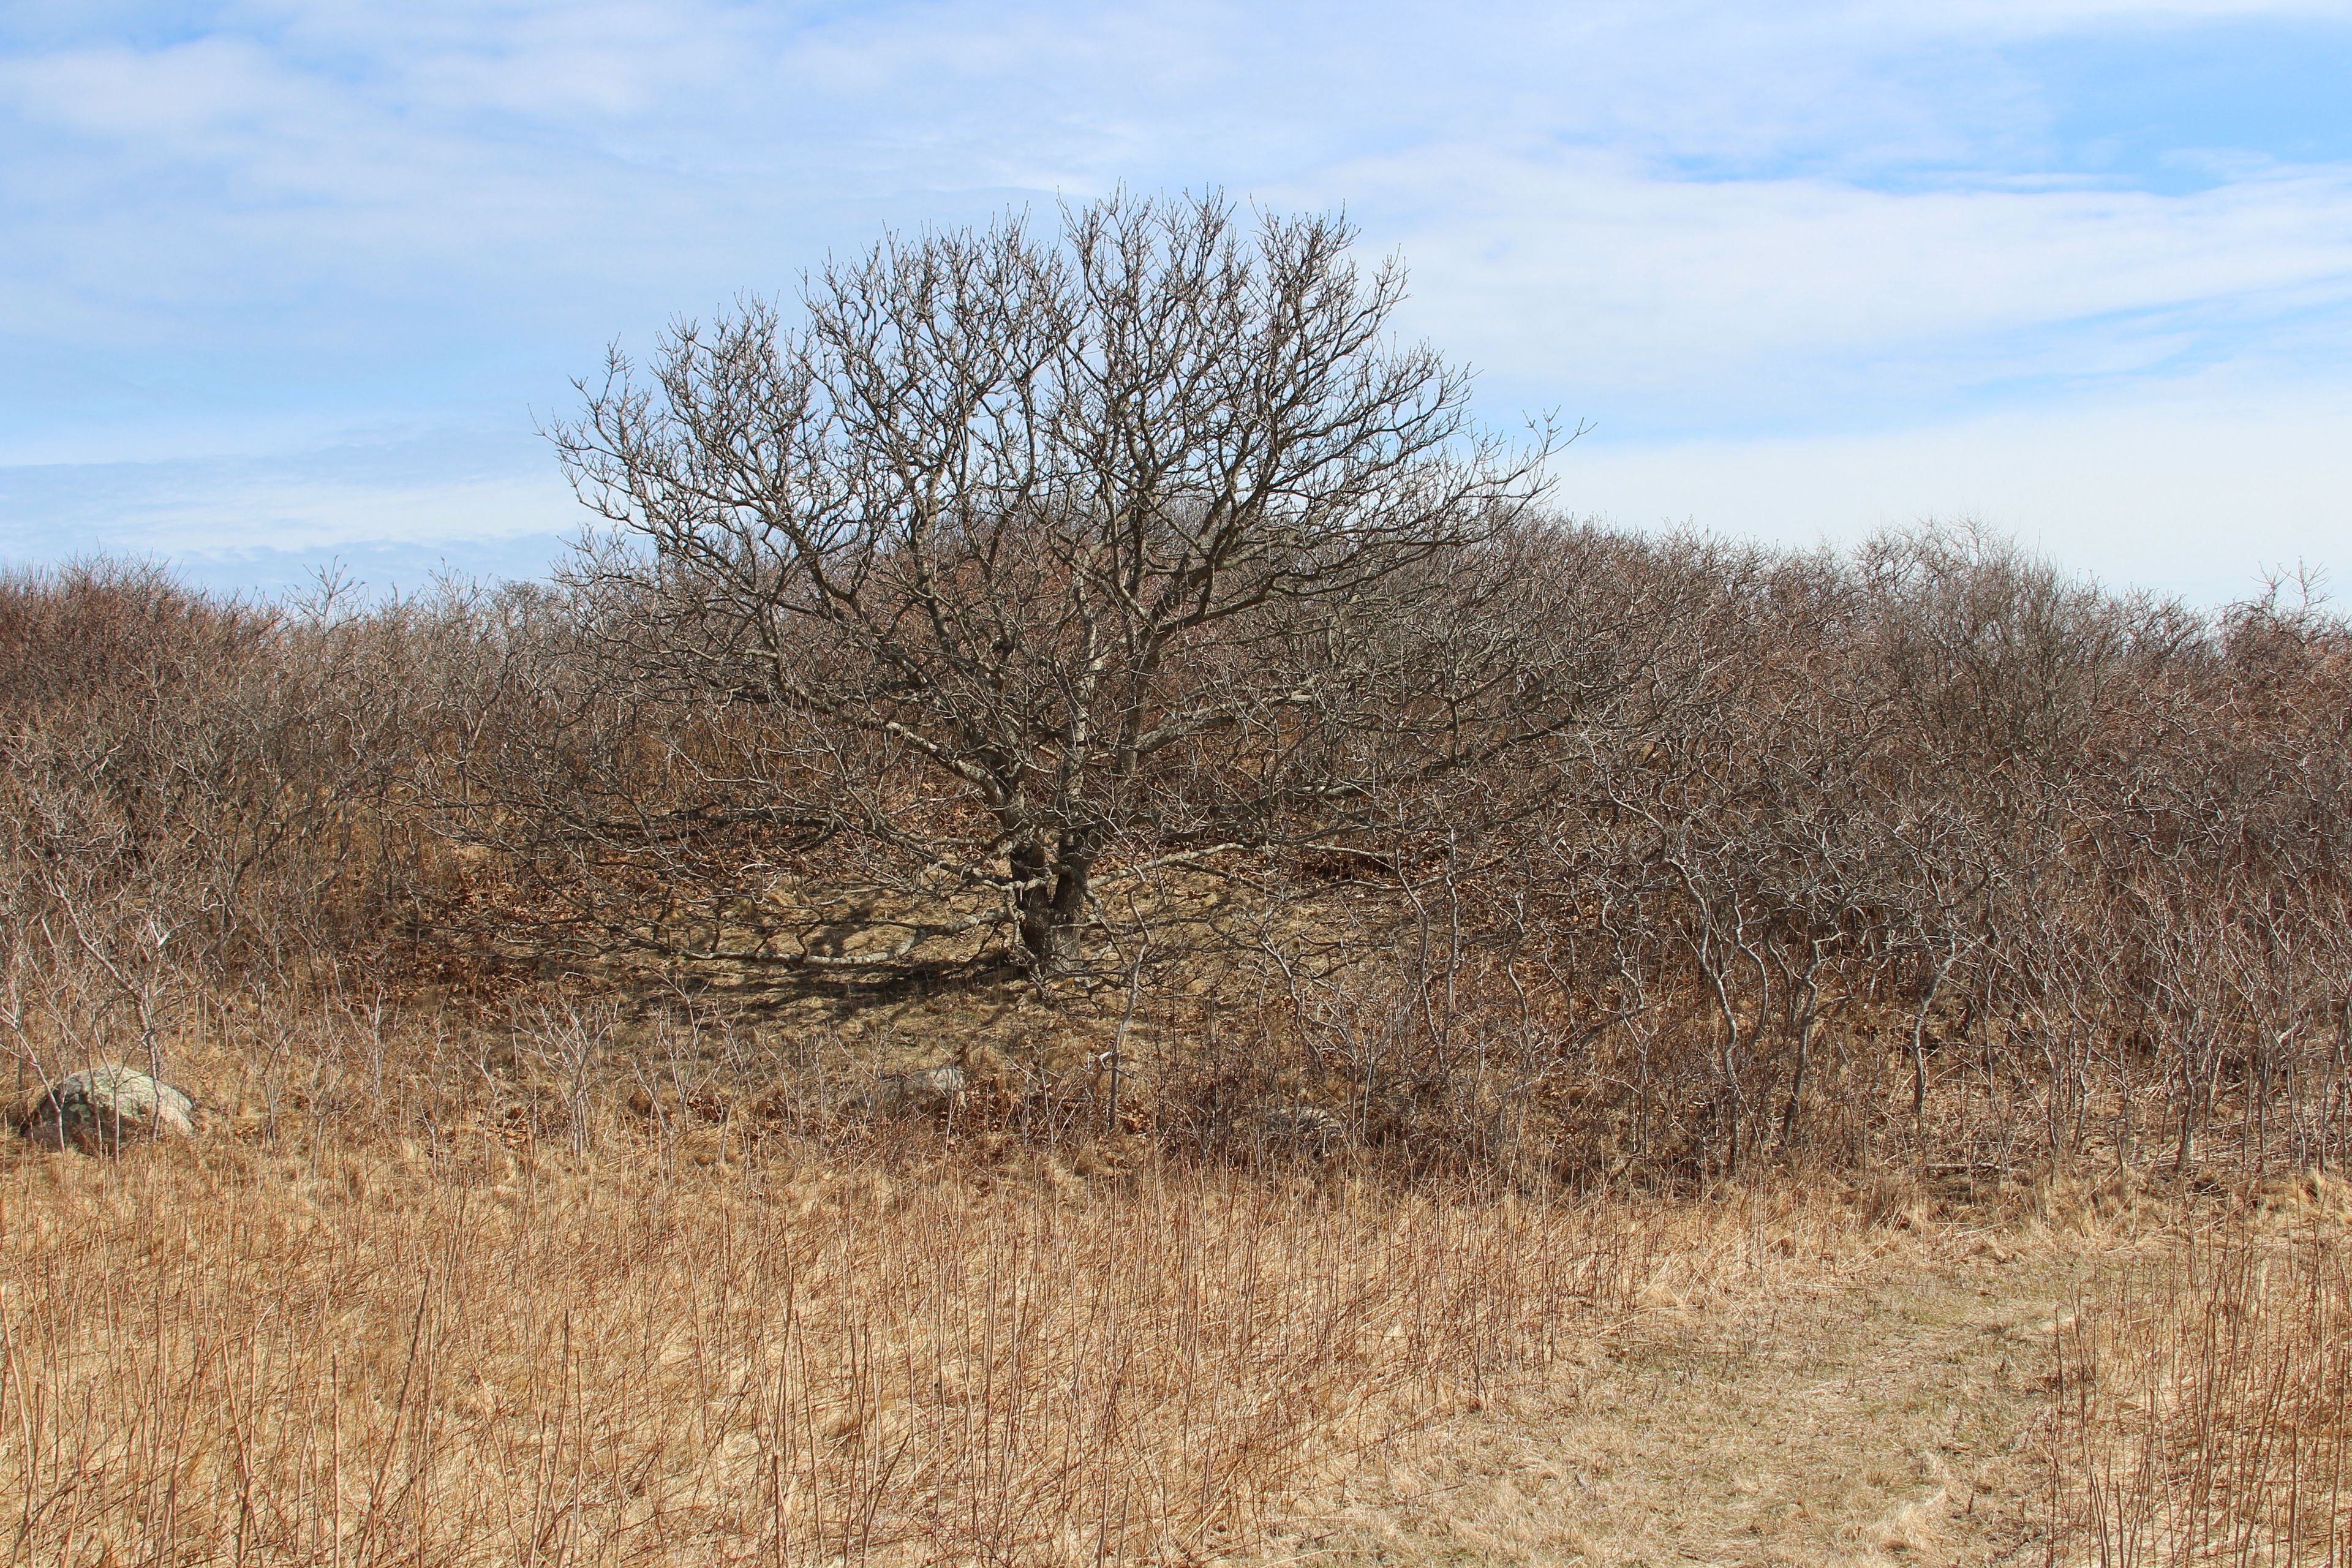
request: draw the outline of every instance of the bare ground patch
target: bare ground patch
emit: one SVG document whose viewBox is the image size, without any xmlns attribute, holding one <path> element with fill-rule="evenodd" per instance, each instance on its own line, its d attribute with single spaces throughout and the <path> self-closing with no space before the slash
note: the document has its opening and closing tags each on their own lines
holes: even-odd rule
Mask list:
<svg viewBox="0 0 2352 1568">
<path fill-rule="evenodd" d="M 1339 1499 L 1322 1518 L 1298 1521 L 1267 1559 L 1380 1563 L 1813 1564 L 2000 1563 L 2039 1552 L 2048 1473 L 2036 1436 L 2046 1414 L 2052 1321 L 2088 1263 L 2077 1245 L 1961 1238 L 1831 1258 L 1745 1290 L 1666 1301 L 1590 1349 L 1544 1388 L 1510 1394 L 1376 1450 L 1343 1481 Z"/>
</svg>

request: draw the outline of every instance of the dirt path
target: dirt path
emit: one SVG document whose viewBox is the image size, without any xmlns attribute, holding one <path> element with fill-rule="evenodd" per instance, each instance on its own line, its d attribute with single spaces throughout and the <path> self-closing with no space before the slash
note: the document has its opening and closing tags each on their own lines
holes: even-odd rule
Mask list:
<svg viewBox="0 0 2352 1568">
<path fill-rule="evenodd" d="M 2040 1559 L 2038 1489 L 2047 1479 L 2021 1443 L 2042 1411 L 2051 1322 L 2072 1293 L 2075 1264 L 2050 1253 L 2017 1258 L 1990 1247 L 1974 1256 L 1912 1258 L 1643 1321 L 1538 1398 L 1462 1415 L 1399 1444 L 1349 1478 L 1346 1504 L 1289 1531 L 1272 1560 L 1332 1563 L 1853 1564 L 1977 1564 Z"/>
</svg>

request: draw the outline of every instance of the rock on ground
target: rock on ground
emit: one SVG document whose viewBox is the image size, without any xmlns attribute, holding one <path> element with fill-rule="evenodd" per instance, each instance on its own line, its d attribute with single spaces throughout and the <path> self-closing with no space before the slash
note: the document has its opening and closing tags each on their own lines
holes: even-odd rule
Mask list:
<svg viewBox="0 0 2352 1568">
<path fill-rule="evenodd" d="M 23 1116 L 26 1135 L 38 1145 L 57 1149 L 74 1148 L 89 1153 L 112 1153 L 127 1143 L 166 1138 L 191 1138 L 195 1132 L 194 1101 L 186 1093 L 141 1070 L 112 1063 L 71 1074 L 35 1099 Z"/>
</svg>

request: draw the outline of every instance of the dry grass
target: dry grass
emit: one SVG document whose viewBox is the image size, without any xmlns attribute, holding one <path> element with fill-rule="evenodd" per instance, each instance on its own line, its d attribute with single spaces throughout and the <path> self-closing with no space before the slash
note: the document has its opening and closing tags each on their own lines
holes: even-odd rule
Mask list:
<svg viewBox="0 0 2352 1568">
<path fill-rule="evenodd" d="M 2343 1561 L 2347 1327 L 2341 1184 L 2299 1177 L 2254 1194 L 2266 1212 L 2216 1227 L 2227 1201 L 2083 1184 L 1931 1186 L 1906 1175 L 1756 1184 L 1680 1198 L 1531 1196 L 1381 1172 L 1361 1151 L 1185 1165 L 1147 1135 L 1106 1135 L 1091 1112 L 1025 1141 L 995 1123 L 730 1112 L 750 1081 L 793 1066 L 751 1037 L 617 1039 L 614 1016 L 562 1006 L 496 1035 L 368 1015 L 221 1012 L 181 1065 L 209 1097 L 205 1140 L 106 1161 L 11 1148 L 0 1176 L 0 1561 L 52 1563 L 1846 1563 L 2309 1562 Z"/>
<path fill-rule="evenodd" d="M 2352 1217 L 2352 1190 L 2340 1179 L 2307 1173 L 2258 1188 L 2254 1205 L 2217 1227 L 2184 1229 L 2174 1241 L 2099 1278 L 2060 1337 L 2055 1391 L 2057 1440 L 2051 1481 L 2060 1542 L 2103 1568 L 2187 1568 L 2192 1564 L 2342 1563 L 2352 1560 L 2352 1243 L 2343 1221 Z"/>
<path fill-rule="evenodd" d="M 1330 1563 L 1638 1564 L 1911 1565 L 2042 1562 L 2042 1472 L 2032 1436 L 2047 1405 L 2037 1378 L 2046 1354 L 2050 1301 L 2076 1259 L 2071 1247 L 1949 1225 L 1925 1234 L 1863 1230 L 1787 1259 L 1784 1269 L 1664 1304 L 1534 1388 L 1370 1454 L 1315 1510 L 1283 1525 L 1285 1538 Z"/>
<path fill-rule="evenodd" d="M 1246 1544 L 1345 1466 L 1438 1418 L 1543 1382 L 1633 1318 L 1778 1267 L 1792 1228 L 1736 1205 L 1540 1205 L 1208 1172 L 1138 1174 L 1102 1183 L 948 1169 L 911 1177 L 872 1162 L 694 1171 L 671 1183 L 500 1157 L 472 1168 L 331 1152 L 311 1164 L 219 1148 L 199 1157 L 161 1151 L 110 1164 L 67 1156 L 19 1156 L 0 1178 L 6 1369 L 0 1378 L 0 1499 L 13 1560 L 62 1563 L 1097 1562 L 1208 1560 Z"/>
</svg>

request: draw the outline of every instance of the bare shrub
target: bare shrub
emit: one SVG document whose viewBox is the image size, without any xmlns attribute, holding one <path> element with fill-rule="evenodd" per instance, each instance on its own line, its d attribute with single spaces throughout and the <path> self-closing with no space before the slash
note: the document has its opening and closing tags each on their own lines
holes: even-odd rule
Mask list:
<svg viewBox="0 0 2352 1568">
<path fill-rule="evenodd" d="M 429 839 L 401 797 L 412 734 L 415 646 L 401 605 L 347 615 L 329 591 L 305 607 L 253 606 L 195 595 L 152 567 L 100 563 L 0 579 L 0 1035 L 15 1059 L 20 1088 L 119 1056 L 160 1073 L 163 1052 L 217 980 L 331 985 L 346 957 L 383 951 Z"/>
</svg>

